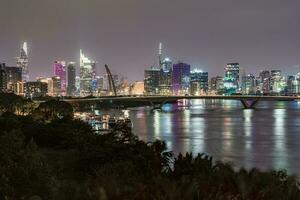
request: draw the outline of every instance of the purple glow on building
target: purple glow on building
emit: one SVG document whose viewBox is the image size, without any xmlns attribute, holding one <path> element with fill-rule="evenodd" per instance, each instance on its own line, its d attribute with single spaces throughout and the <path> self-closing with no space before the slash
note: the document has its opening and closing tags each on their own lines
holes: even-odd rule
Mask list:
<svg viewBox="0 0 300 200">
<path fill-rule="evenodd" d="M 65 61 L 55 61 L 54 64 L 54 76 L 56 76 L 60 77 L 61 83 L 61 91 L 63 94 L 66 90 L 66 65 Z"/>
<path fill-rule="evenodd" d="M 172 76 L 172 86 L 173 94 L 176 95 L 187 94 L 189 93 L 190 81 L 190 65 L 185 63 L 179 63 L 173 65 Z"/>
</svg>

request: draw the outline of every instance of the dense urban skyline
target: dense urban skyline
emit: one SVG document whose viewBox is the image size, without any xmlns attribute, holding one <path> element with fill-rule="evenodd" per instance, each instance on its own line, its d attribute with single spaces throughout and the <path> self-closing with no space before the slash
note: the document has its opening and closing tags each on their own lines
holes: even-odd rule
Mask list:
<svg viewBox="0 0 300 200">
<path fill-rule="evenodd" d="M 180 60 L 207 71 L 212 75 L 223 75 L 223 70 L 227 62 L 238 62 L 251 74 L 263 69 L 281 69 L 288 74 L 293 74 L 299 71 L 300 46 L 299 42 L 300 28 L 298 24 L 300 17 L 298 10 L 300 2 L 296 0 L 290 0 L 283 2 L 278 0 L 252 1 L 239 1 L 235 0 L 217 1 L 181 1 L 177 0 L 167 1 L 136 1 L 132 0 L 123 2 L 107 0 L 101 1 L 77 1 L 57 0 L 45 2 L 40 2 L 35 0 L 21 1 L 13 1 L 5 0 L 1 2 L 3 8 L 0 14 L 1 36 L 0 41 L 1 47 L 0 51 L 1 59 L 9 65 L 15 65 L 15 57 L 19 55 L 19 46 L 24 41 L 28 41 L 30 62 L 29 67 L 31 79 L 41 75 L 52 76 L 52 64 L 54 60 L 79 61 L 79 49 L 83 49 L 90 58 L 98 62 L 98 70 L 104 73 L 104 63 L 109 64 L 113 72 L 123 74 L 131 80 L 141 80 L 145 69 L 157 62 L 157 44 L 162 41 L 164 54 L 168 56 L 175 62 Z"/>
</svg>

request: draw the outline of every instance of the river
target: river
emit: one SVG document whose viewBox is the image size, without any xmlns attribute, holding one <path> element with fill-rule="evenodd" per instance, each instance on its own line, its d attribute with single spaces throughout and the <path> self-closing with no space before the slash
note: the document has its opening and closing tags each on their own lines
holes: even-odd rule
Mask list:
<svg viewBox="0 0 300 200">
<path fill-rule="evenodd" d="M 151 108 L 145 107 L 130 109 L 130 117 L 133 123 L 133 131 L 141 139 L 147 141 L 152 141 L 156 139 L 165 140 L 168 149 L 174 152 L 174 154 L 189 152 L 194 154 L 205 153 L 212 156 L 216 160 L 220 160 L 230 162 L 237 168 L 241 167 L 250 168 L 255 167 L 263 170 L 272 169 L 285 169 L 290 173 L 300 175 L 300 102 L 259 102 L 255 109 L 244 109 L 239 101 L 231 100 L 194 100 L 182 102 L 181 104 L 167 104 L 163 107 L 163 111 L 151 111 Z"/>
</svg>

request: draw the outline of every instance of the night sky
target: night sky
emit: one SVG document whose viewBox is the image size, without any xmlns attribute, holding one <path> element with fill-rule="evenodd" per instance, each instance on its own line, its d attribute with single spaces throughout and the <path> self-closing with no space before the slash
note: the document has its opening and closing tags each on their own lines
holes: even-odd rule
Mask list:
<svg viewBox="0 0 300 200">
<path fill-rule="evenodd" d="M 27 41 L 29 46 L 30 65 L 29 67 L 31 79 L 39 75 L 51 76 L 53 72 L 52 67 L 53 60 L 79 61 L 79 51 L 81 47 L 87 56 L 98 62 L 99 72 L 103 72 L 104 64 L 108 64 L 113 72 L 123 75 L 132 80 L 143 80 L 143 70 L 157 62 L 158 43 L 162 41 L 164 54 L 176 62 L 180 60 L 209 72 L 210 76 L 217 75 L 223 75 L 223 68 L 227 62 L 238 62 L 249 72 L 253 73 L 261 69 L 282 69 L 289 73 L 295 73 L 300 70 L 298 66 L 300 62 L 300 0 L 295 0 L 0 0 L 0 60 L 5 62 L 9 65 L 15 65 L 15 58 L 19 53 L 19 48 L 23 40 Z"/>
</svg>

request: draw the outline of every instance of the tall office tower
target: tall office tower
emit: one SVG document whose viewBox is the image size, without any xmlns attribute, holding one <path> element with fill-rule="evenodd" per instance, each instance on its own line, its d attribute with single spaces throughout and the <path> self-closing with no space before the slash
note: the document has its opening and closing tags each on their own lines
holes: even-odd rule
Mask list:
<svg viewBox="0 0 300 200">
<path fill-rule="evenodd" d="M 53 66 L 54 68 L 54 76 L 60 77 L 60 82 L 61 86 L 60 89 L 61 95 L 65 95 L 66 89 L 66 62 L 64 61 L 55 61 Z"/>
<path fill-rule="evenodd" d="M 180 62 L 178 63 L 173 65 L 172 76 L 172 90 L 174 95 L 185 95 L 190 93 L 190 65 L 185 63 Z"/>
<path fill-rule="evenodd" d="M 191 87 L 193 84 L 193 91 L 190 92 L 194 95 L 196 95 L 203 94 L 208 92 L 208 72 L 202 72 L 204 71 L 197 69 L 193 69 L 195 70 L 192 70 L 190 75 L 191 81 Z"/>
<path fill-rule="evenodd" d="M 283 87 L 287 86 L 283 83 L 285 82 L 283 77 L 281 73 L 281 70 L 271 70 L 270 85 L 270 89 L 272 93 L 280 93 L 284 91 L 282 90 L 286 89 Z"/>
<path fill-rule="evenodd" d="M 134 83 L 130 85 L 130 92 L 129 90 L 130 95 L 143 95 L 144 93 L 144 82 L 142 81 L 138 81 L 134 82 Z"/>
<path fill-rule="evenodd" d="M 76 91 L 76 69 L 75 62 L 69 62 L 67 66 L 67 95 L 72 96 L 74 96 Z"/>
<path fill-rule="evenodd" d="M 20 55 L 17 59 L 16 64 L 17 62 L 17 67 L 23 68 L 22 69 L 22 81 L 26 82 L 29 81 L 29 77 L 28 62 L 29 64 L 28 59 L 28 51 L 27 44 L 25 41 L 21 47 L 20 51 Z"/>
<path fill-rule="evenodd" d="M 271 76 L 270 71 L 266 70 L 262 70 L 264 71 L 260 71 L 258 80 L 259 82 L 259 88 L 261 92 L 266 94 L 270 93 L 271 87 Z"/>
<path fill-rule="evenodd" d="M 96 62 L 92 61 L 82 53 L 82 50 L 80 50 L 80 95 L 83 96 L 91 95 L 92 93 L 92 85 L 94 74 L 95 63 Z"/>
<path fill-rule="evenodd" d="M 220 76 L 215 76 L 217 77 L 212 77 L 210 80 L 210 89 L 212 93 L 219 94 L 219 95 L 224 93 L 224 78 Z"/>
<path fill-rule="evenodd" d="M 228 63 L 225 68 L 224 86 L 225 92 L 225 93 L 229 94 L 238 92 L 239 91 L 240 83 L 239 84 L 240 74 L 239 76 L 240 70 L 239 63 Z"/>
<path fill-rule="evenodd" d="M 162 62 L 162 67 L 163 71 L 168 72 L 168 71 L 172 71 L 172 64 L 173 66 L 171 59 L 167 57 L 168 58 L 165 58 Z"/>
<path fill-rule="evenodd" d="M 47 95 L 49 96 L 53 96 L 53 87 L 52 78 L 45 77 L 41 76 L 42 77 L 37 77 L 36 80 L 38 82 L 46 83 L 47 85 Z"/>
<path fill-rule="evenodd" d="M 54 76 L 50 79 L 52 79 L 51 84 L 52 82 L 52 92 L 51 90 L 52 96 L 61 96 L 62 92 L 60 91 L 62 90 L 61 87 L 62 84 L 61 79 L 59 76 Z"/>
<path fill-rule="evenodd" d="M 296 77 L 297 76 L 288 76 L 287 81 L 287 92 L 289 95 L 293 95 L 298 93 L 299 89 L 299 83 Z"/>
<path fill-rule="evenodd" d="M 7 83 L 7 87 L 8 91 L 15 93 L 17 93 L 17 84 L 22 81 L 22 68 L 18 67 L 6 67 Z"/>
<path fill-rule="evenodd" d="M 162 95 L 170 95 L 172 90 L 172 62 L 169 58 L 165 58 L 162 62 L 162 68 L 159 70 L 161 71 L 160 74 L 159 93 Z"/>
<path fill-rule="evenodd" d="M 253 74 L 249 74 L 247 75 L 243 75 L 242 78 L 242 84 L 241 82 L 242 92 L 244 94 L 255 94 L 256 92 L 255 85 L 256 87 L 255 80 L 255 76 Z"/>
<path fill-rule="evenodd" d="M 0 93 L 2 92 L 6 92 L 7 88 L 7 78 L 6 71 L 6 67 L 5 63 L 0 63 Z"/>
<path fill-rule="evenodd" d="M 145 94 L 148 95 L 155 95 L 159 94 L 159 86 L 160 74 L 160 70 L 159 68 L 151 67 L 150 69 L 146 69 L 144 72 L 144 80 Z"/>
</svg>

